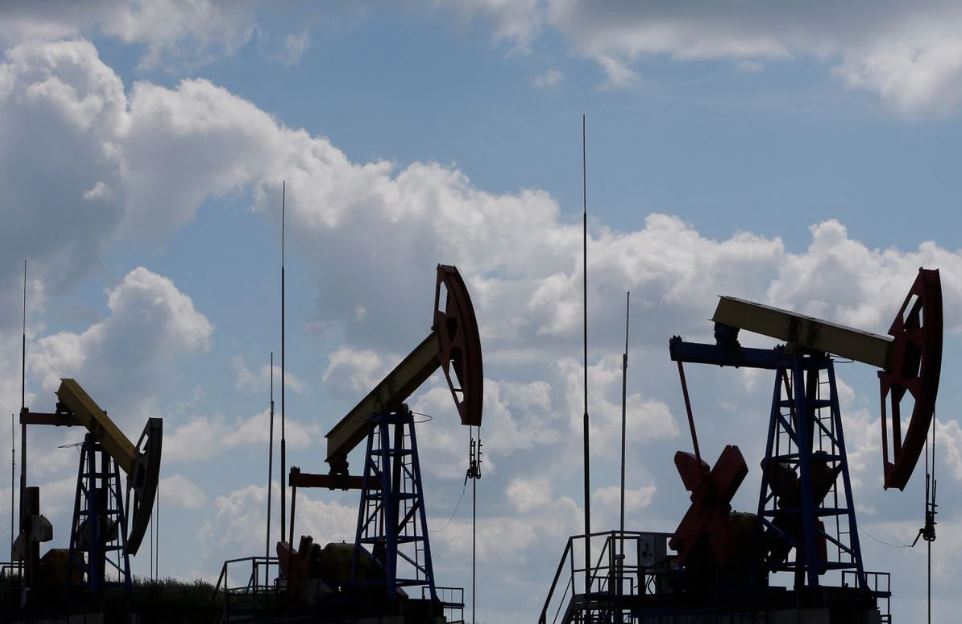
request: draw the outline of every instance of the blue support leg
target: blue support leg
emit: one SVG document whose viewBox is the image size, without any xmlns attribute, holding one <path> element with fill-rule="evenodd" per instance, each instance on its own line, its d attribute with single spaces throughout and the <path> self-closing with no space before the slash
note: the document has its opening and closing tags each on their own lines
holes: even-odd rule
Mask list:
<svg viewBox="0 0 962 624">
<path fill-rule="evenodd" d="M 847 509 L 849 538 L 850 542 L 851 556 L 856 569 L 856 582 L 860 588 L 867 588 L 863 562 L 862 558 L 850 477 L 838 398 L 834 367 L 831 363 L 828 368 L 828 372 L 830 383 L 830 396 L 832 415 L 835 425 L 836 440 L 842 468 L 841 472 Z"/>
<path fill-rule="evenodd" d="M 419 461 L 412 413 L 404 408 L 398 411 L 376 414 L 371 417 L 360 506 L 352 575 L 356 585 L 383 584 L 386 598 L 393 600 L 399 598 L 398 588 L 429 587 L 431 599 L 436 600 Z M 376 553 L 384 568 L 384 578 L 377 581 L 359 581 L 359 552 L 364 545 L 372 545 L 372 555 Z"/>
<path fill-rule="evenodd" d="M 801 514 L 803 533 L 803 552 L 802 557 L 809 587 L 817 587 L 819 583 L 819 572 L 817 554 L 816 531 L 817 511 L 813 497 L 812 460 L 813 412 L 806 395 L 805 371 L 800 360 L 793 365 L 793 391 L 795 404 L 796 426 L 799 460 L 799 473 L 801 488 Z"/>
</svg>

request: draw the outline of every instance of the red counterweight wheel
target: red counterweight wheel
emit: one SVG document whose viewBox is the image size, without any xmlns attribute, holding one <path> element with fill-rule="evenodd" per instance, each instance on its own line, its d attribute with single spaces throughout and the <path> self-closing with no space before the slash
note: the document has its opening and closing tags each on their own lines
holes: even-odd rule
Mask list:
<svg viewBox="0 0 962 624">
<path fill-rule="evenodd" d="M 480 426 L 482 418 L 483 382 L 482 354 L 477 321 L 467 288 L 456 267 L 438 264 L 437 269 L 434 320 L 434 330 L 438 335 L 440 346 L 440 364 L 457 407 L 462 425 Z M 446 292 L 444 308 L 440 308 L 442 284 Z"/>
<path fill-rule="evenodd" d="M 904 489 L 921 454 L 933 416 L 939 384 L 943 341 L 943 319 L 942 298 L 939 271 L 920 268 L 916 279 L 888 332 L 895 339 L 889 350 L 888 362 L 885 370 L 879 372 L 880 387 L 884 488 Z M 907 391 L 915 402 L 904 440 L 901 431 L 901 402 Z M 889 455 L 889 414 L 891 418 L 892 450 L 891 462 Z M 891 409 L 887 414 L 887 403 Z"/>
</svg>

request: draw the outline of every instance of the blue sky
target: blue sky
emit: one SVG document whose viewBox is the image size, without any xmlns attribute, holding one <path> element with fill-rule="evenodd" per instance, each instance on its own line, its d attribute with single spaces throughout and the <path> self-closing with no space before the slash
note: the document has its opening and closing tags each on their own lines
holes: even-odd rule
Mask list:
<svg viewBox="0 0 962 624">
<path fill-rule="evenodd" d="M 74 375 L 134 438 L 149 415 L 165 417 L 163 574 L 214 577 L 225 558 L 263 552 L 268 352 L 279 351 L 280 185 L 288 183 L 288 403 L 290 463 L 321 472 L 324 432 L 428 330 L 435 263 L 456 263 L 465 275 L 479 314 L 486 357 L 485 437 L 490 463 L 479 486 L 479 621 L 530 622 L 539 609 L 566 537 L 580 528 L 580 117 L 588 115 L 591 411 L 594 419 L 593 526 L 615 526 L 623 291 L 632 289 L 629 522 L 633 528 L 672 531 L 688 504 L 670 457 L 691 444 L 666 341 L 673 334 L 706 339 L 716 294 L 735 294 L 884 333 L 919 265 L 941 268 L 946 304 L 946 354 L 939 408 L 941 520 L 934 586 L 936 621 L 948 622 L 962 544 L 962 428 L 954 415 L 962 399 L 950 379 L 958 356 L 962 278 L 958 209 L 962 89 L 961 11 L 951 3 L 822 5 L 774 9 L 763 3 L 697 5 L 533 0 L 529 2 L 284 3 L 271 11 L 256 3 L 101 1 L 78 10 L 70 3 L 9 3 L 0 9 L 0 205 L 5 225 L 0 236 L 0 341 L 5 351 L 0 395 L 15 412 L 19 401 L 19 301 L 21 260 L 31 259 L 28 405 L 51 410 L 58 377 Z M 924 603 L 924 553 L 881 545 L 911 541 L 922 519 L 920 476 L 902 493 L 881 491 L 875 372 L 867 366 L 839 367 L 861 525 L 867 567 L 893 570 L 895 617 L 908 622 Z M 459 505 L 468 441 L 437 378 L 414 398 L 416 408 L 435 417 L 420 429 L 436 563 L 442 584 L 470 585 L 469 504 Z M 752 470 L 735 503 L 752 511 L 768 407 L 769 380 L 748 373 L 691 367 L 689 377 L 706 455 L 739 443 Z M 55 445 L 80 439 L 76 431 L 31 434 L 31 475 L 63 546 L 74 484 L 76 452 Z M 351 539 L 357 509 L 351 494 L 312 492 L 298 510 L 299 527 L 322 541 Z"/>
</svg>

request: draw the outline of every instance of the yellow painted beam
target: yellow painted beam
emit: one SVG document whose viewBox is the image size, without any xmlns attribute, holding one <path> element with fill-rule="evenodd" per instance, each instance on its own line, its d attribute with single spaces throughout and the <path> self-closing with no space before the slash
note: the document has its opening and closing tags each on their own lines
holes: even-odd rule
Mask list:
<svg viewBox="0 0 962 624">
<path fill-rule="evenodd" d="M 347 454 L 367 435 L 369 418 L 375 413 L 396 409 L 441 365 L 439 360 L 440 346 L 437 333 L 433 331 L 389 373 L 345 416 L 327 433 L 327 461 L 335 471 L 339 468 L 338 464 L 346 459 Z"/>
<path fill-rule="evenodd" d="M 721 296 L 712 321 L 785 341 L 789 345 L 795 345 L 848 358 L 884 369 L 887 365 L 889 348 L 893 341 L 891 337 L 879 335 L 773 307 L 733 297 Z"/>
<path fill-rule="evenodd" d="M 74 379 L 64 378 L 57 392 L 58 398 L 70 411 L 79 423 L 88 429 L 117 463 L 128 475 L 132 473 L 137 456 L 137 452 L 134 446 L 107 415 Z"/>
</svg>

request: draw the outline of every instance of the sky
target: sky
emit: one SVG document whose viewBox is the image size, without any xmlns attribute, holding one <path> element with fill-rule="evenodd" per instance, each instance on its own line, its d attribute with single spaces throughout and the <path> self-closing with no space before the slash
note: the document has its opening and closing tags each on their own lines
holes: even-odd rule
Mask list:
<svg viewBox="0 0 962 624">
<path fill-rule="evenodd" d="M 581 210 L 581 114 L 587 115 L 589 393 L 592 445 L 592 529 L 617 524 L 621 377 L 626 290 L 631 292 L 628 392 L 627 527 L 672 532 L 689 504 L 671 456 L 691 446 L 680 390 L 666 344 L 671 336 L 710 341 L 710 317 L 720 293 L 756 300 L 879 333 L 886 331 L 920 266 L 941 269 L 946 327 L 938 433 L 939 524 L 933 559 L 933 621 L 946 623 L 962 606 L 955 579 L 962 570 L 962 392 L 952 378 L 962 351 L 962 257 L 959 162 L 962 128 L 962 9 L 955 2 L 591 2 L 582 0 L 222 3 L 207 0 L 95 1 L 0 4 L 0 354 L 0 399 L 12 415 L 19 407 L 22 270 L 28 258 L 26 402 L 32 410 L 52 411 L 60 377 L 75 377 L 134 440 L 149 416 L 165 418 L 159 564 L 162 575 L 215 580 L 224 560 L 265 552 L 270 352 L 279 362 L 281 186 L 286 181 L 287 463 L 322 473 L 325 432 L 430 330 L 435 264 L 456 264 L 467 282 L 480 323 L 485 369 L 483 477 L 478 484 L 478 621 L 515 623 L 536 619 L 567 537 L 582 530 Z M 925 550 L 905 548 L 924 521 L 921 467 L 905 491 L 883 491 L 876 372 L 864 364 L 838 365 L 841 399 L 866 568 L 891 571 L 895 622 L 918 621 L 925 606 Z M 441 585 L 471 587 L 471 496 L 462 496 L 469 440 L 438 374 L 411 398 L 413 408 L 434 418 L 418 428 L 436 574 Z M 686 369 L 702 450 L 712 461 L 726 444 L 739 444 L 751 470 L 733 506 L 754 511 L 770 398 L 768 374 L 691 366 Z M 79 430 L 30 431 L 29 476 L 54 527 L 54 546 L 65 547 L 77 472 Z M 353 539 L 357 494 L 311 491 L 298 496 L 297 530 L 324 542 Z M 10 487 L 0 486 L 0 535 L 8 534 Z M 132 564 L 137 575 L 149 570 L 146 550 Z M 0 457 L 9 457 L 11 441 L 0 435 Z"/>
</svg>

